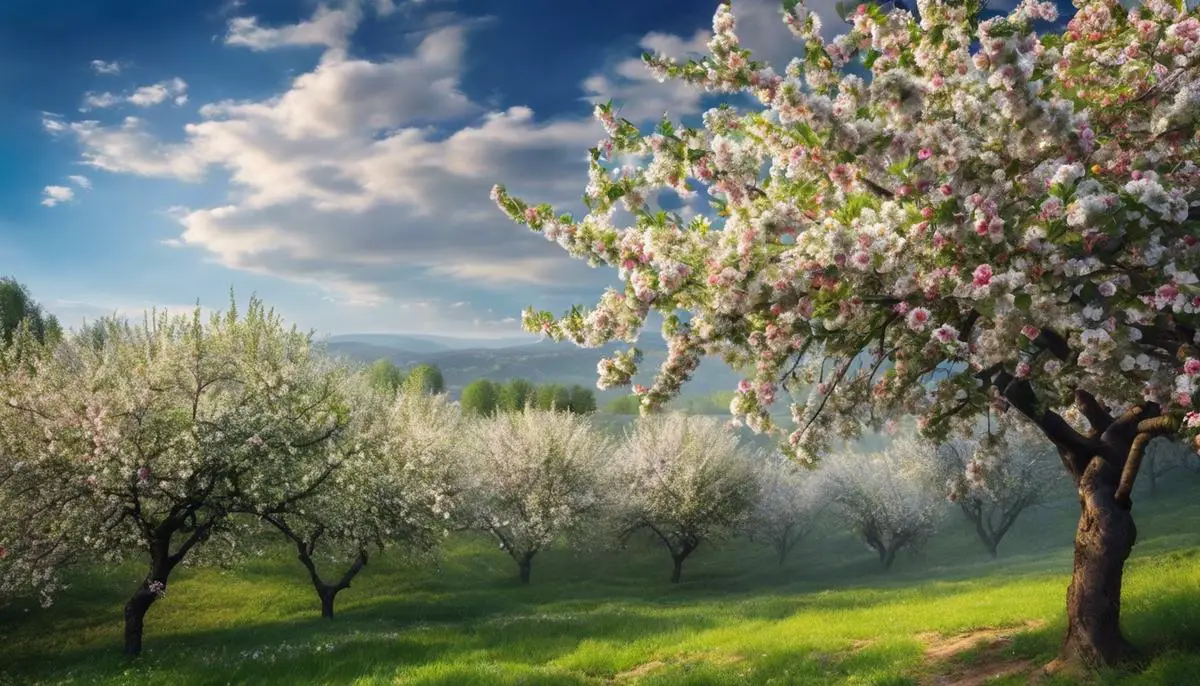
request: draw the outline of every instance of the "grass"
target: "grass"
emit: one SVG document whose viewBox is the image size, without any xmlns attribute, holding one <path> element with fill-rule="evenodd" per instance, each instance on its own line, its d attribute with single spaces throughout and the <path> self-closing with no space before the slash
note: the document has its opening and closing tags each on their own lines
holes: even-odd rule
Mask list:
<svg viewBox="0 0 1200 686">
<path fill-rule="evenodd" d="M 133 664 L 119 655 L 122 605 L 143 571 L 136 565 L 114 570 L 83 570 L 50 610 L 19 602 L 0 611 L 0 684 L 443 684 L 866 684 L 894 686 L 937 683 L 1003 662 L 1038 666 L 1053 657 L 1063 630 L 1064 593 L 1070 570 L 1074 509 L 1068 498 L 1017 523 L 998 561 L 990 561 L 961 520 L 953 516 L 921 557 L 899 559 L 893 573 L 884 575 L 861 545 L 833 531 L 804 544 L 786 567 L 777 567 L 769 550 L 740 542 L 700 549 L 684 568 L 684 583 L 669 585 L 670 558 L 647 543 L 621 553 L 549 551 L 535 560 L 531 586 L 518 585 L 515 565 L 485 538 L 455 537 L 438 565 L 413 566 L 386 555 L 372 562 L 354 587 L 340 594 L 337 619 L 325 622 L 302 568 L 283 549 L 228 570 L 187 568 L 177 573 L 167 597 L 149 611 L 145 657 Z M 1200 506 L 1191 495 L 1198 480 L 1190 476 L 1136 507 L 1141 539 L 1128 566 L 1123 607 L 1126 634 L 1147 652 L 1139 665 L 1099 675 L 1099 684 L 1200 685 Z M 1011 638 L 931 659 L 930 644 L 986 628 L 1011 628 Z M 1026 684 L 1028 671 L 987 683 Z"/>
</svg>

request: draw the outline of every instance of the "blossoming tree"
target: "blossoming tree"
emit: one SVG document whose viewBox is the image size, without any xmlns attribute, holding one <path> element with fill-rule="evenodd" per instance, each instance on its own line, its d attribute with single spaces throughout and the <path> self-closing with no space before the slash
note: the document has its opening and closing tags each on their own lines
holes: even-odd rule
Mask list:
<svg viewBox="0 0 1200 686">
<path fill-rule="evenodd" d="M 623 523 L 619 531 L 624 538 L 637 531 L 648 530 L 666 547 L 673 560 L 672 583 L 680 582 L 683 563 L 702 543 L 728 536 L 745 524 L 755 500 L 758 487 L 750 461 L 737 437 L 714 418 L 671 413 L 664 415 L 640 418 L 627 435 L 618 459 L 620 472 L 617 490 L 625 500 L 619 506 Z"/>
<path fill-rule="evenodd" d="M 1003 421 L 1007 426 L 1001 435 L 984 434 L 977 439 L 960 439 L 950 441 L 938 447 L 938 460 L 951 501 L 957 503 L 989 554 L 995 559 L 1001 541 L 1022 513 L 1046 500 L 1062 482 L 1062 472 L 1054 446 L 1025 421 Z"/>
<path fill-rule="evenodd" d="M 890 570 L 900 550 L 917 552 L 937 530 L 946 510 L 944 493 L 939 487 L 934 460 L 935 446 L 914 436 L 903 436 L 893 441 L 883 450 L 863 455 L 843 453 L 829 459 L 821 470 L 836 504 L 868 547 L 877 554 L 884 570 Z"/>
<path fill-rule="evenodd" d="M 831 501 L 827 489 L 823 488 L 822 479 L 809 473 L 793 461 L 782 455 L 762 456 L 753 467 L 759 491 L 746 528 L 749 539 L 769 544 L 776 553 L 779 566 L 784 565 L 793 549 L 811 533 L 821 513 Z"/>
<path fill-rule="evenodd" d="M 297 486 L 288 464 L 278 464 L 279 473 L 263 480 L 272 494 L 254 499 L 262 504 L 248 508 L 296 546 L 299 562 L 305 567 L 320 601 L 323 618 L 333 618 L 336 595 L 350 584 L 368 563 L 370 551 L 392 546 L 411 556 L 429 555 L 447 533 L 458 489 L 458 443 L 464 426 L 460 412 L 442 395 L 429 395 L 418 383 L 402 384 L 404 392 L 393 398 L 393 388 L 377 388 L 368 374 L 358 376 L 346 394 L 354 409 L 353 423 L 345 429 L 354 440 L 345 442 L 335 469 L 307 498 L 295 498 Z M 341 575 L 326 581 L 318 569 L 322 565 L 340 565 Z"/>
<path fill-rule="evenodd" d="M 576 534 L 603 516 L 606 502 L 606 459 L 612 452 L 612 441 L 583 415 L 527 407 L 524 412 L 500 412 L 490 417 L 477 419 L 470 435 L 465 474 L 469 490 L 465 506 L 476 526 L 496 537 L 501 548 L 517 562 L 520 582 L 529 584 L 533 557 L 562 538 Z"/>
<path fill-rule="evenodd" d="M 670 354 L 650 388 L 635 388 L 650 409 L 676 394 L 706 352 L 753 370 L 731 409 L 754 429 L 775 430 L 767 411 L 782 382 L 812 384 L 807 402 L 796 403 L 786 448 L 807 461 L 822 453 L 831 435 L 853 435 L 899 414 L 916 415 L 926 436 L 938 439 L 973 424 L 981 413 L 1013 409 L 1032 419 L 1060 451 L 1063 465 L 1079 488 L 1081 512 L 1062 659 L 1094 665 L 1113 662 L 1128 652 L 1119 625 L 1121 573 L 1136 536 L 1129 496 L 1149 439 L 1180 430 L 1189 440 L 1200 431 L 1200 414 L 1194 413 L 1200 357 L 1195 348 L 1199 301 L 1197 223 L 1200 17 L 1181 2 L 1150 0 L 1127 11 L 1114 0 L 1079 0 L 1065 28 L 1038 33 L 1059 14 L 1053 2 L 1024 0 L 1008 15 L 978 22 L 977 3 L 921 0 L 916 13 L 864 4 L 851 13 L 849 32 L 829 42 L 802 2 L 785 0 L 783 17 L 804 48 L 781 74 L 754 60 L 739 44 L 729 4 L 717 8 L 708 55 L 685 63 L 646 55 L 657 75 L 748 98 L 756 107 L 709 109 L 701 129 L 664 123 L 648 136 L 605 104 L 595 110 L 608 135 L 594 148 L 583 220 L 525 203 L 497 185 L 492 194 L 503 211 L 581 258 L 619 268 L 625 287 L 605 293 L 596 307 L 566 314 L 526 311 L 525 327 L 591 347 L 615 339 L 634 341 L 651 309 L 663 313 Z M 720 221 L 702 213 L 689 222 L 646 203 L 660 189 L 689 198 L 703 190 Z M 602 385 L 627 384 L 640 357 L 633 348 L 601 363 Z M 1062 412 L 1074 403 L 1086 418 L 1086 426 L 1066 422 Z M 613 224 L 618 201 L 635 217 L 628 227 Z M 613 169 L 615 158 L 641 160 Z"/>
<path fill-rule="evenodd" d="M 8 367 L 0 382 L 0 456 L 17 463 L 17 478 L 1 484 L 0 546 L 12 560 L 0 569 L 53 591 L 56 569 L 46 565 L 83 558 L 110 563 L 145 554 L 149 570 L 125 607 L 125 651 L 132 656 L 141 652 L 144 617 L 151 605 L 166 593 L 171 572 L 204 549 L 212 555 L 232 555 L 234 546 L 201 545 L 215 536 L 233 535 L 230 510 L 253 502 L 276 502 L 277 479 L 286 478 L 289 503 L 306 498 L 330 476 L 343 453 L 342 438 L 353 417 L 343 392 L 349 372 L 310 348 L 310 336 L 285 328 L 279 318 L 253 299 L 243 316 L 233 308 L 204 322 L 198 309 L 193 316 L 148 315 L 140 326 L 113 318 L 67 338 L 47 355 L 25 357 L 31 363 Z"/>
</svg>

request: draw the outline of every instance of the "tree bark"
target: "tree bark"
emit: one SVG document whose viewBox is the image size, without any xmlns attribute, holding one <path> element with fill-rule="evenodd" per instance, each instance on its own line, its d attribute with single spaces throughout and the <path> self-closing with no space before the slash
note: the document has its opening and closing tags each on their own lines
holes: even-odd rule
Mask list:
<svg viewBox="0 0 1200 686">
<path fill-rule="evenodd" d="M 531 564 L 534 554 L 535 553 L 527 553 L 518 560 L 519 574 L 520 581 L 523 585 L 527 585 L 530 583 L 531 573 Z"/>
<path fill-rule="evenodd" d="M 879 550 L 881 563 L 883 567 L 884 571 L 890 571 L 894 563 L 896 555 L 897 549 L 898 548 L 890 546 Z"/>
<path fill-rule="evenodd" d="M 681 581 L 682 569 L 684 557 L 678 556 L 673 556 L 673 570 L 670 579 L 671 583 L 678 583 Z"/>
<path fill-rule="evenodd" d="M 1075 541 L 1074 565 L 1072 578 L 1067 595 L 1068 628 L 1057 664 L 1077 664 L 1090 668 L 1112 665 L 1129 656 L 1133 649 L 1123 636 L 1119 624 L 1123 568 L 1136 540 L 1136 528 L 1130 509 L 1119 504 L 1115 496 L 1120 476 L 1116 468 L 1109 462 L 1097 457 L 1092 460 L 1079 482 L 1081 513 Z"/>
<path fill-rule="evenodd" d="M 334 615 L 334 606 L 337 593 L 340 589 L 327 585 L 322 585 L 316 588 L 321 603 L 322 613 L 322 618 L 327 619 L 333 619 Z"/>
<path fill-rule="evenodd" d="M 145 617 L 149 609 L 166 590 L 169 575 L 177 562 L 169 553 L 169 539 L 164 542 L 155 542 L 151 547 L 151 560 L 149 572 L 124 607 L 124 653 L 130 657 L 138 657 L 142 652 Z"/>
</svg>

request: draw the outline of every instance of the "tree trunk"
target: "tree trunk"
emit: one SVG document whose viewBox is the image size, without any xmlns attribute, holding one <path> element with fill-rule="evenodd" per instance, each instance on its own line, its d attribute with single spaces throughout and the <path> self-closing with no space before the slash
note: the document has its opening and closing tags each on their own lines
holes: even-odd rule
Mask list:
<svg viewBox="0 0 1200 686">
<path fill-rule="evenodd" d="M 880 558 L 884 571 L 890 571 L 895 560 L 897 548 L 888 546 L 890 547 L 880 549 Z"/>
<path fill-rule="evenodd" d="M 528 553 L 518 560 L 519 572 L 519 577 L 522 584 L 527 586 L 530 582 L 531 572 L 531 562 L 533 557 L 533 553 Z"/>
<path fill-rule="evenodd" d="M 340 589 L 327 585 L 317 586 L 317 592 L 320 599 L 322 611 L 322 617 L 326 619 L 333 619 L 334 615 L 334 606 L 337 593 Z"/>
<path fill-rule="evenodd" d="M 991 540 L 985 541 L 985 546 L 992 560 L 996 560 L 998 557 L 998 549 L 999 541 L 993 539 Z"/>
<path fill-rule="evenodd" d="M 684 558 L 680 556 L 673 556 L 673 571 L 670 579 L 671 583 L 678 583 L 681 581 L 682 569 Z"/>
<path fill-rule="evenodd" d="M 1115 467 L 1102 459 L 1096 457 L 1087 468 L 1079 484 L 1081 515 L 1076 535 L 1073 574 L 1067 595 L 1068 629 L 1057 662 L 1093 668 L 1110 665 L 1120 661 L 1132 652 L 1132 647 L 1122 635 L 1119 624 L 1120 598 L 1124 565 L 1136 540 L 1136 527 L 1130 510 L 1118 504 L 1115 495 L 1120 476 Z"/>
<path fill-rule="evenodd" d="M 130 657 L 140 656 L 142 649 L 145 617 L 149 609 L 160 596 L 166 592 L 168 577 L 174 566 L 169 551 L 170 545 L 169 540 L 152 544 L 150 569 L 147 575 L 126 605 L 124 611 L 124 653 Z"/>
<path fill-rule="evenodd" d="M 782 545 L 777 547 L 778 555 L 778 566 L 783 567 L 786 561 L 787 555 L 789 551 L 787 545 Z"/>
</svg>

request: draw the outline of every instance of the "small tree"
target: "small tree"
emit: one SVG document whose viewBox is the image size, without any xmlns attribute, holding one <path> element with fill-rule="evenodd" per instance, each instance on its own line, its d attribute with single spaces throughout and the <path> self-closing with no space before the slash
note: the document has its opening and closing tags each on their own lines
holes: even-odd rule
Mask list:
<svg viewBox="0 0 1200 686">
<path fill-rule="evenodd" d="M 487 379 L 478 379 L 465 386 L 461 394 L 460 405 L 463 411 L 482 416 L 489 416 L 496 411 L 499 399 L 499 388 L 497 384 Z"/>
<path fill-rule="evenodd" d="M 1012 425 L 1002 434 L 971 441 L 959 440 L 948 442 L 938 448 L 939 466 L 945 477 L 950 500 L 957 503 L 991 557 L 995 558 L 1001 541 L 1022 512 L 1045 501 L 1062 481 L 1061 465 L 1053 445 L 1023 421 L 1014 419 L 1005 422 Z"/>
<path fill-rule="evenodd" d="M 646 528 L 667 548 L 673 561 L 672 584 L 681 580 L 683 562 L 704 542 L 726 537 L 744 524 L 755 502 L 757 487 L 750 464 L 737 438 L 715 419 L 674 414 L 642 417 L 627 434 L 619 460 L 621 474 L 618 491 L 625 499 L 622 509 L 623 525 L 620 532 L 624 538 Z"/>
<path fill-rule="evenodd" d="M 569 391 L 564 387 L 558 384 L 546 384 L 536 388 L 534 401 L 538 409 L 547 410 L 568 411 L 570 398 Z"/>
<path fill-rule="evenodd" d="M 605 413 L 617 415 L 639 415 L 641 406 L 640 399 L 635 395 L 631 394 L 629 395 L 623 395 L 612 399 L 604 406 L 603 410 Z"/>
<path fill-rule="evenodd" d="M 432 396 L 412 389 L 396 397 L 361 385 L 353 397 L 357 411 L 353 450 L 340 460 L 335 471 L 307 498 L 298 501 L 287 492 L 288 475 L 282 472 L 270 483 L 278 492 L 272 503 L 256 513 L 296 546 L 300 563 L 304 566 L 320 600 L 323 618 L 333 618 L 336 595 L 346 589 L 368 563 L 370 550 L 396 545 L 410 555 L 428 555 L 447 532 L 457 491 L 458 446 L 464 427 L 461 413 L 441 395 Z M 345 568 L 336 581 L 326 581 L 318 570 L 318 565 L 340 564 Z"/>
<path fill-rule="evenodd" d="M 917 552 L 936 530 L 945 512 L 945 499 L 936 482 L 937 476 L 934 466 L 934 446 L 914 437 L 907 436 L 896 439 L 883 451 L 862 455 L 846 453 L 828 459 L 823 470 L 832 490 L 835 503 L 867 546 L 877 554 L 884 570 L 890 570 L 899 551 Z"/>
<path fill-rule="evenodd" d="M 577 533 L 603 511 L 605 492 L 605 460 L 612 453 L 612 441 L 591 425 L 587 418 L 577 414 L 528 408 L 525 412 L 504 412 L 476 421 L 467 473 L 471 486 L 470 501 L 476 526 L 497 537 L 501 548 L 517 562 L 520 582 L 529 584 L 532 559 L 562 536 Z"/>
<path fill-rule="evenodd" d="M 579 414 L 590 414 L 596 411 L 597 407 L 595 395 L 592 390 L 581 385 L 576 384 L 569 387 L 569 394 L 568 409 L 572 412 Z"/>
<path fill-rule="evenodd" d="M 792 550 L 813 531 L 819 515 L 830 502 L 830 497 L 824 488 L 819 474 L 804 469 L 781 454 L 762 455 L 755 465 L 755 475 L 759 491 L 747 528 L 749 539 L 769 544 L 776 552 L 778 564 L 783 566 Z"/>
<path fill-rule="evenodd" d="M 2 277 L 0 281 L 0 341 L 5 345 L 11 345 L 18 329 L 23 324 L 28 326 L 33 337 L 40 342 L 54 342 L 62 338 L 62 329 L 55 315 L 45 312 L 40 304 L 34 300 L 27 288 L 12 277 Z"/>
<path fill-rule="evenodd" d="M 406 383 L 411 380 L 423 392 L 429 394 L 439 394 L 445 392 L 445 383 L 441 370 L 435 365 L 424 363 L 416 366 L 409 371 Z"/>
<path fill-rule="evenodd" d="M 524 410 L 527 404 L 535 401 L 536 387 L 529 380 L 517 378 L 509 380 L 500 388 L 498 396 L 498 409 L 507 412 L 518 412 Z"/>
<path fill-rule="evenodd" d="M 24 365 L 9 366 L 0 383 L 0 456 L 18 476 L 0 482 L 0 547 L 6 551 L 0 569 L 4 587 L 37 584 L 43 592 L 53 589 L 56 566 L 80 558 L 114 563 L 132 554 L 148 557 L 148 571 L 125 607 L 125 652 L 140 654 L 145 613 L 166 591 L 171 573 L 211 537 L 231 534 L 228 513 L 273 492 L 272 483 L 285 473 L 293 503 L 308 496 L 330 476 L 342 450 L 341 437 L 354 416 L 342 393 L 350 372 L 313 351 L 310 336 L 286 329 L 278 318 L 254 299 L 243 317 L 233 308 L 204 322 L 198 308 L 192 316 L 149 315 L 140 326 L 113 319 L 103 320 L 104 336 L 71 335 L 51 352 Z M 208 547 L 211 554 L 232 554 L 233 548 Z M 3 354 L 21 355 L 20 343 Z"/>
<path fill-rule="evenodd" d="M 365 372 L 370 384 L 375 388 L 394 396 L 405 382 L 407 376 L 390 359 L 381 358 L 370 365 Z"/>
</svg>

